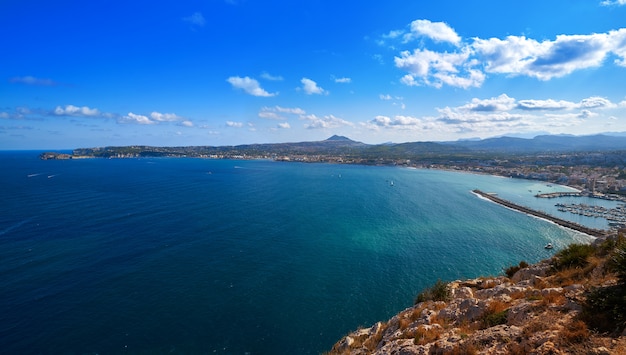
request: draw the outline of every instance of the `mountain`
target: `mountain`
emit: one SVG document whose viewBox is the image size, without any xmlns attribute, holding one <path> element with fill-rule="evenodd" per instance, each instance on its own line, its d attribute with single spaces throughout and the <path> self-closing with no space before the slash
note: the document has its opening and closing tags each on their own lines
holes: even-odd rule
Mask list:
<svg viewBox="0 0 626 355">
<path fill-rule="evenodd" d="M 626 136 L 597 134 L 588 136 L 542 135 L 530 139 L 511 137 L 502 137 L 479 140 L 462 140 L 451 142 L 424 142 L 390 143 L 372 145 L 352 140 L 344 136 L 334 135 L 325 140 L 306 142 L 250 144 L 233 146 L 150 147 L 144 146 L 109 147 L 99 148 L 80 148 L 73 151 L 74 156 L 118 157 L 133 156 L 194 156 L 215 155 L 238 156 L 280 156 L 287 155 L 350 156 L 356 158 L 375 159 L 411 159 L 428 157 L 433 158 L 442 158 L 455 160 L 483 154 L 519 154 L 581 152 L 602 152 L 626 150 Z"/>
<path fill-rule="evenodd" d="M 626 137 L 600 134 L 595 135 L 583 136 L 551 135 L 543 135 L 537 136 L 531 139 L 507 137 L 491 138 L 478 141 L 468 141 L 446 142 L 445 144 L 464 148 L 473 151 L 508 152 L 524 153 L 543 152 L 599 151 L 616 150 L 626 150 Z"/>
</svg>

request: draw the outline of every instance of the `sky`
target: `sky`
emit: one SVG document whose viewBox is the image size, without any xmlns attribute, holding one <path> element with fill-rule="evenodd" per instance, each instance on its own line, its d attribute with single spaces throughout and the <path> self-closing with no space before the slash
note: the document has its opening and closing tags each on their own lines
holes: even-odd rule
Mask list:
<svg viewBox="0 0 626 355">
<path fill-rule="evenodd" d="M 0 1 L 0 149 L 60 149 L 129 145 L 175 146 L 202 145 L 217 146 L 259 143 L 318 141 L 339 134 L 369 144 L 427 141 L 450 141 L 504 136 L 531 137 L 542 134 L 584 135 L 626 131 L 626 0 L 425 1 L 311 0 L 180 0 L 176 1 L 60 0 L 53 1 L 5 0 Z"/>
</svg>

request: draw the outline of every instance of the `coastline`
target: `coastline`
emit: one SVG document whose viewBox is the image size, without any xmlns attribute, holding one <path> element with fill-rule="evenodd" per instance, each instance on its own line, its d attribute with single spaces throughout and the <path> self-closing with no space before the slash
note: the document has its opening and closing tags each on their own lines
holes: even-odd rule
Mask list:
<svg viewBox="0 0 626 355">
<path fill-rule="evenodd" d="M 533 216 L 552 222 L 560 226 L 597 238 L 601 238 L 606 237 L 609 232 L 583 226 L 579 224 L 561 219 L 550 215 L 546 213 L 531 209 L 500 198 L 492 194 L 486 193 L 480 190 L 476 189 L 471 191 L 478 196 L 508 208 Z"/>
</svg>

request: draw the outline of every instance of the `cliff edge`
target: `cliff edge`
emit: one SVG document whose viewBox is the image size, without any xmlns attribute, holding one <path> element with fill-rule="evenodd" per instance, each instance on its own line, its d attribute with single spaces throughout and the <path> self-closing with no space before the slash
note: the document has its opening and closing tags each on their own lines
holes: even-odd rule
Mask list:
<svg viewBox="0 0 626 355">
<path fill-rule="evenodd" d="M 574 244 L 556 254 L 553 258 L 529 266 L 524 262 L 506 269 L 506 276 L 488 277 L 446 283 L 440 281 L 418 295 L 415 305 L 404 310 L 385 322 L 379 322 L 368 328 L 363 328 L 350 333 L 335 344 L 329 354 L 569 354 L 626 354 L 626 242 L 621 235 L 599 240 L 591 245 Z"/>
</svg>

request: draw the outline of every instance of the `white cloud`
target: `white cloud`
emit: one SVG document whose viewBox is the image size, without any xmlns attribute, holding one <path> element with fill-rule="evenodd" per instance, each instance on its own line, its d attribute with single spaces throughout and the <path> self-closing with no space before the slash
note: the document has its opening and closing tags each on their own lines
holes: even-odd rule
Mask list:
<svg viewBox="0 0 626 355">
<path fill-rule="evenodd" d="M 262 107 L 258 115 L 261 118 L 279 120 L 286 120 L 287 118 L 278 114 L 281 113 L 297 115 L 304 115 L 305 111 L 300 108 L 289 108 L 278 106 L 273 107 Z"/>
<path fill-rule="evenodd" d="M 447 24 L 443 22 L 432 22 L 428 20 L 416 20 L 411 23 L 410 28 L 411 32 L 404 36 L 404 41 L 407 42 L 417 37 L 424 36 L 436 42 L 447 42 L 456 45 L 460 43 L 461 39 L 455 31 Z"/>
<path fill-rule="evenodd" d="M 442 22 L 432 22 L 428 20 L 417 20 L 410 23 L 411 31 L 403 35 L 405 43 L 417 37 L 427 37 L 437 42 L 451 43 L 458 47 L 453 51 L 436 51 L 428 48 L 424 42 L 419 42 L 419 47 L 411 50 L 402 50 L 394 59 L 396 67 L 408 73 L 399 80 L 404 84 L 410 86 L 429 86 L 440 87 L 444 85 L 463 88 L 480 87 L 485 80 L 487 74 L 500 74 L 510 76 L 526 76 L 545 81 L 565 76 L 579 70 L 599 67 L 606 64 L 606 60 L 611 54 L 617 57 L 613 64 L 626 67 L 626 27 L 604 33 L 559 35 L 554 39 L 537 40 L 523 36 L 510 36 L 503 38 L 474 38 L 469 42 L 464 44 L 456 32 L 448 25 Z M 386 40 L 392 40 L 400 37 L 400 32 L 396 31 L 382 37 Z"/>
<path fill-rule="evenodd" d="M 470 51 L 466 49 L 461 52 L 449 53 L 440 53 L 424 49 L 415 49 L 412 53 L 409 51 L 400 52 L 400 57 L 394 57 L 395 65 L 399 68 L 410 72 L 402 78 L 401 82 L 409 86 L 416 86 L 422 84 L 431 86 L 440 87 L 444 84 L 462 88 L 477 87 L 481 85 L 485 78 L 483 73 L 473 68 L 478 62 L 469 59 L 470 55 Z"/>
<path fill-rule="evenodd" d="M 228 127 L 241 128 L 243 127 L 243 123 L 242 122 L 226 121 L 226 126 Z"/>
<path fill-rule="evenodd" d="M 513 109 L 515 106 L 515 99 L 510 97 L 506 94 L 502 94 L 495 98 L 485 99 L 481 99 L 473 98 L 471 102 L 465 105 L 459 107 L 459 110 L 464 111 L 492 112 L 499 111 L 507 111 Z"/>
<path fill-rule="evenodd" d="M 336 128 L 344 126 L 354 126 L 353 123 L 334 116 L 335 115 L 327 115 L 323 117 L 319 117 L 313 114 L 309 115 L 300 117 L 309 122 L 303 126 L 308 129 L 317 129 Z"/>
<path fill-rule="evenodd" d="M 227 81 L 235 88 L 244 90 L 247 93 L 254 96 L 265 97 L 269 97 L 276 96 L 278 93 L 270 93 L 261 88 L 259 83 L 257 80 L 247 77 L 242 77 L 235 76 L 227 78 Z"/>
<path fill-rule="evenodd" d="M 626 5 L 626 0 L 605 0 L 600 3 L 603 6 L 619 6 Z"/>
<path fill-rule="evenodd" d="M 92 117 L 101 115 L 98 109 L 93 109 L 86 106 L 79 107 L 72 105 L 66 105 L 65 107 L 57 106 L 53 112 L 54 115 L 61 116 L 87 117 Z"/>
<path fill-rule="evenodd" d="M 25 76 L 23 77 L 14 77 L 9 79 L 10 84 L 11 83 L 19 83 L 28 85 L 49 86 L 53 86 L 57 85 L 57 83 L 50 79 L 46 79 L 38 78 L 31 76 Z"/>
<path fill-rule="evenodd" d="M 284 129 L 288 129 L 292 127 L 286 122 L 282 122 L 284 123 L 280 123 L 276 126 L 279 128 Z"/>
<path fill-rule="evenodd" d="M 186 17 L 184 17 L 183 20 L 184 21 L 196 26 L 202 27 L 204 26 L 206 22 L 201 12 L 196 12 L 191 15 L 192 16 Z"/>
<path fill-rule="evenodd" d="M 519 100 L 517 103 L 517 108 L 524 110 L 554 110 L 573 109 L 576 107 L 576 103 L 568 101 L 561 100 L 557 101 L 552 99 L 541 100 L 530 99 L 526 100 Z"/>
<path fill-rule="evenodd" d="M 165 113 L 153 112 L 149 115 L 154 121 L 165 122 L 171 122 L 178 121 L 182 120 L 182 117 L 175 115 L 177 114 L 169 113 Z"/>
<path fill-rule="evenodd" d="M 192 127 L 194 126 L 193 122 L 188 120 L 185 120 L 179 123 L 181 124 L 179 125 L 187 127 Z"/>
<path fill-rule="evenodd" d="M 617 106 L 614 104 L 609 100 L 605 98 L 599 97 L 591 97 L 584 99 L 582 99 L 579 105 L 582 108 L 612 108 Z"/>
<path fill-rule="evenodd" d="M 393 99 L 391 95 L 387 94 L 383 95 L 384 94 L 380 94 L 379 97 L 382 100 L 388 101 Z"/>
<path fill-rule="evenodd" d="M 409 116 L 395 116 L 393 119 L 389 117 L 380 115 L 368 122 L 376 126 L 385 127 L 408 128 L 419 128 L 423 126 L 423 122 L 421 119 Z"/>
<path fill-rule="evenodd" d="M 562 100 L 557 101 L 552 99 L 540 100 L 528 99 L 530 100 L 519 100 L 517 103 L 516 108 L 524 110 L 566 110 L 579 109 L 602 108 L 614 108 L 618 106 L 606 98 L 598 97 L 590 97 L 582 100 L 578 103 Z"/>
<path fill-rule="evenodd" d="M 156 122 L 151 120 L 147 116 L 135 114 L 131 112 L 130 112 L 125 116 L 123 116 L 120 120 L 121 123 L 132 123 L 145 125 L 156 124 Z"/>
<path fill-rule="evenodd" d="M 351 83 L 351 78 L 345 77 L 341 77 L 343 78 L 336 78 L 334 79 L 335 83 Z"/>
<path fill-rule="evenodd" d="M 303 89 L 305 93 L 309 95 L 316 94 L 325 94 L 329 93 L 322 88 L 318 86 L 316 82 L 312 80 L 305 77 L 301 79 L 302 87 L 302 91 Z"/>
<path fill-rule="evenodd" d="M 600 66 L 607 55 L 611 50 L 611 34 L 593 34 L 591 35 L 560 35 L 553 41 L 548 40 L 541 42 L 523 37 L 510 36 L 503 40 L 493 38 L 488 40 L 477 39 L 472 46 L 478 55 L 482 57 L 487 72 L 515 75 L 524 75 L 536 78 L 540 80 L 549 80 L 567 75 L 577 70 Z"/>
<path fill-rule="evenodd" d="M 269 111 L 263 110 L 258 113 L 258 117 L 266 119 L 281 120 L 287 119 L 286 118 L 281 116 L 277 113 L 273 111 Z"/>
<path fill-rule="evenodd" d="M 299 115 L 303 115 L 306 113 L 303 109 L 299 108 L 285 108 L 280 106 L 276 106 L 275 109 L 279 112 L 292 114 Z"/>
<path fill-rule="evenodd" d="M 266 72 L 262 72 L 264 73 L 261 73 L 261 78 L 271 81 L 281 81 L 285 79 L 281 76 L 275 76 L 270 74 Z"/>
</svg>

